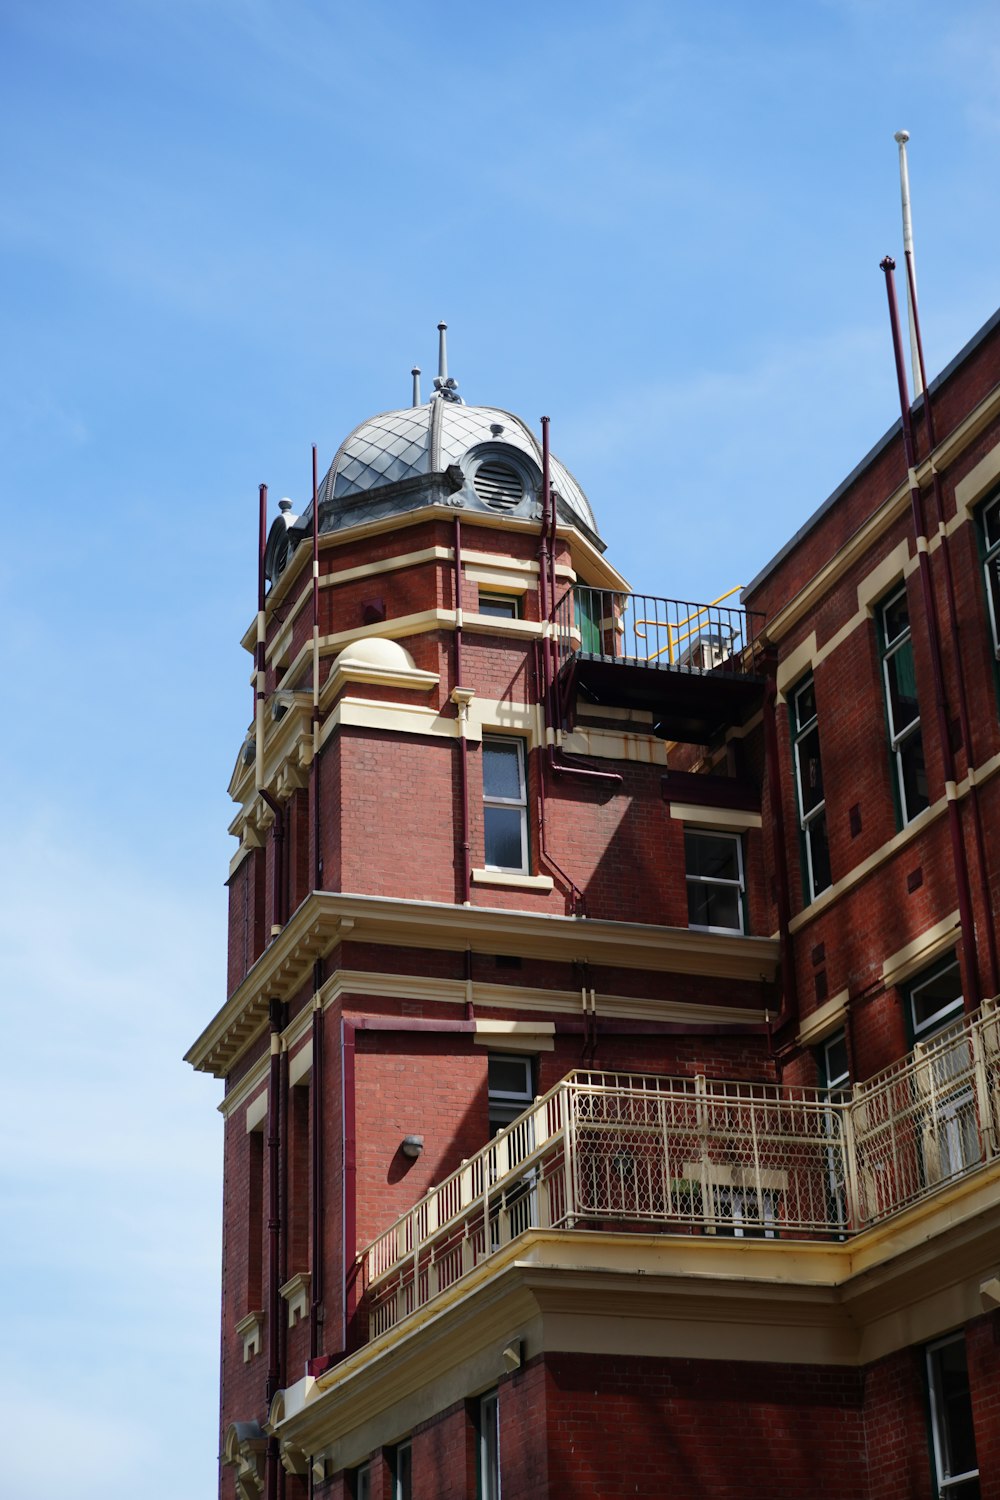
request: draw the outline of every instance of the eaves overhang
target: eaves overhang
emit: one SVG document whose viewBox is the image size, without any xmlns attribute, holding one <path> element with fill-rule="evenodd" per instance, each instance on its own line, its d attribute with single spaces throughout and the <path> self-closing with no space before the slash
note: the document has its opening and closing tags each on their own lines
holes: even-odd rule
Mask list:
<svg viewBox="0 0 1000 1500">
<path fill-rule="evenodd" d="M 504 1348 L 518 1342 L 526 1359 L 552 1352 L 833 1365 L 858 1368 L 916 1341 L 926 1341 L 979 1313 L 979 1280 L 995 1272 L 1000 1224 L 1000 1164 L 994 1163 L 942 1193 L 847 1241 L 740 1239 L 562 1229 L 528 1231 L 429 1305 L 317 1377 L 286 1390 L 275 1430 L 281 1442 L 310 1453 L 326 1452 L 336 1469 L 360 1461 L 370 1449 L 400 1437 L 412 1422 L 502 1378 Z"/>
<path fill-rule="evenodd" d="M 681 928 L 356 894 L 312 892 L 253 966 L 247 976 L 184 1057 L 196 1069 L 224 1077 L 241 1054 L 266 1028 L 268 1000 L 292 998 L 307 980 L 310 967 L 344 940 L 457 952 L 498 953 L 519 957 L 755 982 L 775 980 L 780 950 L 777 939 L 706 933 Z"/>
</svg>

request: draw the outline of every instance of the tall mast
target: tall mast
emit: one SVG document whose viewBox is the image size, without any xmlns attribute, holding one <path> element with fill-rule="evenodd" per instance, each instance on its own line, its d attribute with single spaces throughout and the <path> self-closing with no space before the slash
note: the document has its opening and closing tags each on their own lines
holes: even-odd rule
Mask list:
<svg viewBox="0 0 1000 1500">
<path fill-rule="evenodd" d="M 904 252 L 907 266 L 907 298 L 912 380 L 914 398 L 922 394 L 923 384 L 918 346 L 914 303 L 916 296 L 916 278 L 906 144 L 909 139 L 909 132 L 904 129 L 896 132 L 894 138 L 898 145 Z"/>
</svg>

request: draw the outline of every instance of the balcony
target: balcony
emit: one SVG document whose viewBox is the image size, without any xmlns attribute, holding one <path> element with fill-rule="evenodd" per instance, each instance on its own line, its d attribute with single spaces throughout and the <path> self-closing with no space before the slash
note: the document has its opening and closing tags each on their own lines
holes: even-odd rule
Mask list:
<svg viewBox="0 0 1000 1500">
<path fill-rule="evenodd" d="M 714 1080 L 574 1071 L 370 1244 L 361 1257 L 370 1340 L 384 1333 L 488 1263 L 523 1232 L 548 1228 L 781 1240 L 847 1240 L 976 1171 L 1000 1155 L 1000 1017 L 990 1002 L 977 1014 L 957 1024 L 848 1095 L 809 1089 Z"/>
<path fill-rule="evenodd" d="M 764 616 L 723 603 L 702 604 L 576 585 L 556 605 L 559 696 L 565 715 L 571 720 L 579 698 L 610 706 L 650 710 L 661 736 L 689 743 L 706 743 L 720 727 L 741 722 L 760 705 L 762 694 L 762 653 L 757 639 Z"/>
</svg>

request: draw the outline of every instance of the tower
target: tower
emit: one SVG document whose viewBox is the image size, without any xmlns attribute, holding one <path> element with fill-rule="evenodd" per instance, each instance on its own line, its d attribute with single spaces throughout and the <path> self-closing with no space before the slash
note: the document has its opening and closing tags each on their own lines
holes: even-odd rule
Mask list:
<svg viewBox="0 0 1000 1500">
<path fill-rule="evenodd" d="M 992 1371 L 984 1334 L 959 1369 L 953 1329 L 986 1315 L 995 1219 L 996 1016 L 989 1004 L 965 1017 L 955 955 L 997 984 L 954 924 L 954 874 L 939 838 L 940 765 L 932 753 L 903 781 L 905 823 L 891 831 L 892 777 L 914 722 L 900 719 L 887 755 L 850 766 L 853 725 L 836 732 L 824 686 L 836 669 L 858 685 L 854 716 L 874 723 L 912 699 L 927 670 L 921 644 L 907 655 L 907 560 L 918 551 L 896 501 L 901 447 L 895 430 L 744 594 L 701 605 L 634 592 L 609 561 L 585 492 L 523 420 L 499 408 L 465 405 L 447 368 L 443 330 L 434 395 L 368 420 L 350 432 L 300 515 L 288 501 L 261 534 L 260 610 L 243 643 L 255 656 L 255 714 L 232 776 L 229 997 L 187 1056 L 224 1079 L 226 1131 L 222 1357 L 222 1494 L 351 1498 L 660 1494 L 668 1470 L 697 1493 L 810 1495 L 821 1466 L 829 1494 L 878 1493 L 870 1446 L 876 1430 L 914 1432 L 917 1362 L 967 1404 Z M 981 392 L 999 343 L 991 323 L 937 382 L 964 526 L 987 525 L 993 459 L 977 458 L 1000 419 Z M 923 851 L 929 878 L 918 902 L 899 908 L 901 865 Z M 976 626 L 989 603 L 968 560 L 961 606 Z M 858 820 L 878 841 L 856 857 L 843 830 Z M 871 527 L 872 548 L 858 550 L 844 518 Z M 981 1397 L 974 1438 L 990 1435 Z M 860 589 L 877 613 L 858 617 Z"/>
</svg>

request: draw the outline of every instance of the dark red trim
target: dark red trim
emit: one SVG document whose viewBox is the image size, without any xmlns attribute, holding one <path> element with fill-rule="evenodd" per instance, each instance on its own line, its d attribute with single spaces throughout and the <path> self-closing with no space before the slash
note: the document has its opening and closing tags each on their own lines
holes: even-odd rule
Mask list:
<svg viewBox="0 0 1000 1500">
<path fill-rule="evenodd" d="M 462 875 L 461 899 L 464 906 L 471 903 L 472 864 L 471 859 L 468 754 L 468 741 L 465 733 L 460 731 L 458 747 L 460 791 L 460 851 Z M 461 521 L 457 515 L 455 519 L 454 562 L 454 583 L 456 616 L 454 670 L 456 688 L 463 686 L 462 572 Z M 460 721 L 459 728 L 464 731 L 463 706 L 456 705 Z"/>
<path fill-rule="evenodd" d="M 770 807 L 770 818 L 779 930 L 780 968 L 782 995 L 781 1009 L 770 1028 L 773 1037 L 786 1023 L 798 1016 L 797 980 L 790 931 L 790 907 L 789 884 L 776 715 L 776 683 L 773 673 L 767 677 L 764 694 L 763 721 Z"/>
<path fill-rule="evenodd" d="M 937 520 L 941 528 L 940 538 L 943 558 L 948 627 L 946 634 L 950 642 L 957 687 L 959 720 L 967 766 L 970 770 L 976 765 L 960 636 L 950 541 L 945 525 L 944 501 L 940 472 L 932 462 L 932 489 Z M 984 904 L 988 969 L 985 988 L 989 995 L 995 994 L 1000 983 L 1000 972 L 980 797 L 978 785 L 972 781 L 969 791 L 976 855 L 980 878 L 980 893 Z M 905 256 L 911 307 L 922 389 L 929 455 L 933 455 L 937 443 L 931 391 L 926 378 L 912 252 L 907 251 Z"/>
<path fill-rule="evenodd" d="M 280 1317 L 281 1213 L 280 1186 L 281 1130 L 281 1065 L 280 1036 L 283 1024 L 284 1004 L 273 998 L 269 1003 L 269 1028 L 271 1045 L 267 1115 L 268 1184 L 268 1275 L 266 1321 L 266 1336 L 268 1359 L 264 1399 L 268 1408 L 282 1384 Z M 277 1438 L 268 1438 L 266 1457 L 266 1500 L 277 1500 L 280 1464 Z"/>
<path fill-rule="evenodd" d="M 324 1217 L 325 1209 L 324 1140 L 323 1127 L 324 1115 L 324 1073 L 323 1034 L 324 1014 L 321 1006 L 315 1005 L 312 1019 L 312 1072 L 310 1093 L 311 1113 L 310 1165 L 311 1171 L 310 1318 L 310 1359 L 320 1355 L 320 1329 L 322 1320 L 324 1287 Z M 322 965 L 318 960 L 314 966 L 313 981 L 314 992 L 318 997 L 322 984 Z"/>
<path fill-rule="evenodd" d="M 956 780 L 953 752 L 951 748 L 939 629 L 930 571 L 921 495 L 918 484 L 909 479 L 912 523 L 917 547 L 918 573 L 929 642 L 935 705 L 935 720 L 945 782 L 954 785 Z M 966 1012 L 977 1009 L 981 999 L 978 960 L 969 875 L 959 807 L 956 797 L 948 797 L 946 787 L 949 832 L 962 938 L 963 990 Z M 910 475 L 914 474 L 916 464 L 908 389 L 894 280 L 895 261 L 886 256 L 880 264 L 885 280 L 901 413 L 905 461 Z"/>
<path fill-rule="evenodd" d="M 555 727 L 555 644 L 551 633 L 556 614 L 554 561 L 555 529 L 550 476 L 549 417 L 541 417 L 542 438 L 542 510 L 539 549 L 540 613 L 543 626 L 548 632 L 541 640 L 536 657 L 536 688 L 542 709 L 543 741 L 536 763 L 538 786 L 539 859 L 552 869 L 568 889 L 571 914 L 579 916 L 587 914 L 585 894 L 549 851 L 547 842 L 546 783 L 547 770 L 555 771 L 555 749 L 547 743 L 549 729 Z M 575 774 L 570 766 L 563 765 L 563 774 Z"/>
<path fill-rule="evenodd" d="M 355 1051 L 356 1023 L 342 1015 L 341 1024 L 343 1143 L 342 1216 L 343 1230 L 342 1249 L 343 1271 L 343 1327 L 342 1348 L 349 1352 L 356 1344 L 356 1319 L 358 1298 L 357 1227 L 356 1086 Z"/>
</svg>

